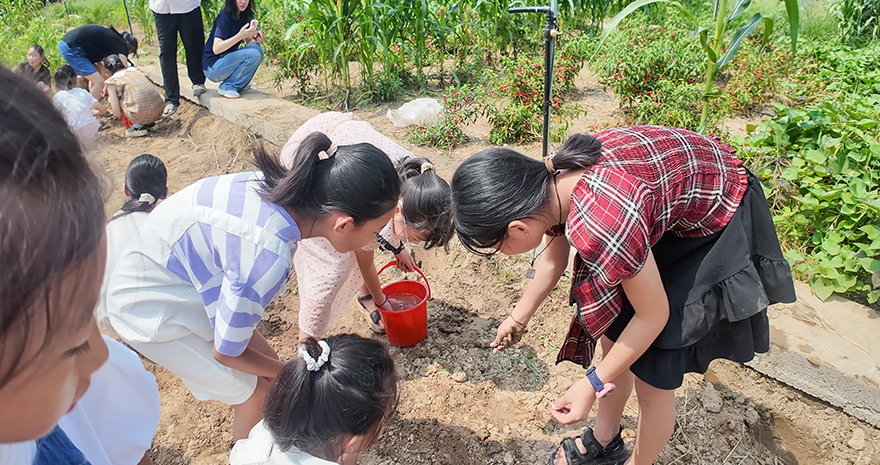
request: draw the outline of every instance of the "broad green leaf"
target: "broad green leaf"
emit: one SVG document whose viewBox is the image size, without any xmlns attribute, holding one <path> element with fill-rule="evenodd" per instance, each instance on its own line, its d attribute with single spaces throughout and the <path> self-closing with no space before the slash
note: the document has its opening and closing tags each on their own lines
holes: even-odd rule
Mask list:
<svg viewBox="0 0 880 465">
<path fill-rule="evenodd" d="M 728 15 L 727 20 L 729 21 L 737 17 L 743 13 L 747 8 L 752 0 L 738 0 L 737 4 L 734 7 L 732 12 Z"/>
<path fill-rule="evenodd" d="M 683 5 L 675 1 L 667 0 L 636 0 L 630 4 L 614 17 L 603 34 L 596 48 L 597 53 L 606 39 L 622 20 L 635 11 L 647 5 L 654 3 L 665 3 L 677 7 L 685 17 L 695 24 L 699 24 L 697 20 Z"/>
<path fill-rule="evenodd" d="M 822 137 L 820 143 L 823 148 L 830 148 L 835 147 L 840 144 L 842 138 L 824 137 Z"/>
<path fill-rule="evenodd" d="M 790 166 L 783 169 L 781 173 L 782 178 L 789 181 L 793 181 L 799 178 L 799 169 Z"/>
<path fill-rule="evenodd" d="M 824 301 L 828 299 L 833 293 L 833 287 L 825 283 L 825 281 L 821 278 L 817 278 L 811 283 L 811 288 L 817 297 Z"/>
<path fill-rule="evenodd" d="M 791 264 L 804 261 L 804 255 L 799 251 L 793 249 L 788 249 L 784 255 L 785 257 Z"/>
<path fill-rule="evenodd" d="M 764 17 L 761 13 L 756 13 L 744 26 L 740 27 L 731 39 L 727 52 L 718 60 L 717 69 L 720 71 L 735 55 L 742 40 L 753 32 Z"/>
<path fill-rule="evenodd" d="M 864 258 L 859 260 L 859 264 L 866 272 L 871 273 L 875 273 L 880 272 L 880 260 L 872 258 Z"/>
<path fill-rule="evenodd" d="M 699 40 L 702 47 L 706 53 L 708 58 L 712 64 L 717 62 L 717 55 L 714 49 L 711 48 L 708 44 L 708 31 L 704 29 L 700 28 L 699 34 Z"/>
<path fill-rule="evenodd" d="M 793 56 L 797 54 L 797 40 L 799 28 L 799 8 L 797 0 L 784 0 L 788 16 L 790 27 L 790 31 L 792 52 Z"/>
<path fill-rule="evenodd" d="M 823 164 L 827 161 L 828 155 L 830 155 L 827 151 L 823 150 L 811 149 L 807 151 L 805 158 L 810 161 L 817 164 Z"/>
<path fill-rule="evenodd" d="M 834 280 L 837 285 L 835 287 L 835 291 L 840 293 L 848 291 L 852 288 L 857 284 L 857 277 L 850 275 L 844 275 Z"/>
<path fill-rule="evenodd" d="M 877 225 L 873 224 L 869 224 L 860 227 L 859 229 L 865 233 L 869 239 L 873 241 L 880 239 L 880 229 Z"/>
<path fill-rule="evenodd" d="M 763 38 L 762 43 L 762 47 L 766 47 L 769 42 L 774 30 L 774 26 L 775 24 L 773 19 L 766 17 L 764 20 L 765 29 Z"/>
</svg>

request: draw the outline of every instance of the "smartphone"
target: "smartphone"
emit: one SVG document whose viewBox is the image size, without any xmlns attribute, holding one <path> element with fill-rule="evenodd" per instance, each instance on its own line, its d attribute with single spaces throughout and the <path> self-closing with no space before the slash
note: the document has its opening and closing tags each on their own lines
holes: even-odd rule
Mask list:
<svg viewBox="0 0 880 465">
<path fill-rule="evenodd" d="M 258 20 L 254 19 L 253 21 L 252 19 L 250 25 L 252 29 L 257 27 L 259 23 Z"/>
</svg>

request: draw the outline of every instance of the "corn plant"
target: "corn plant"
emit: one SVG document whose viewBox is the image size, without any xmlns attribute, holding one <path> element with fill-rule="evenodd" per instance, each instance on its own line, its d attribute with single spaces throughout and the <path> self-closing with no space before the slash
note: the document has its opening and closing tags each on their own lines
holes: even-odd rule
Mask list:
<svg viewBox="0 0 880 465">
<path fill-rule="evenodd" d="M 839 21 L 839 35 L 842 42 L 849 45 L 859 45 L 863 42 L 880 38 L 880 3 L 876 0 L 842 0 L 837 3 L 832 10 Z"/>
<path fill-rule="evenodd" d="M 140 26 L 144 35 L 145 42 L 150 43 L 152 42 L 154 19 L 153 13 L 149 6 L 149 0 L 133 0 L 131 4 L 131 15 Z"/>
<path fill-rule="evenodd" d="M 345 103 L 347 107 L 348 95 L 352 89 L 351 75 L 349 66 L 352 61 L 359 62 L 362 70 L 371 81 L 376 44 L 368 32 L 374 28 L 366 14 L 366 2 L 358 0 L 312 0 L 308 7 L 305 18 L 300 22 L 290 27 L 286 33 L 287 38 L 295 36 L 306 41 L 301 44 L 302 49 L 314 52 L 317 56 L 321 67 L 335 78 L 340 79 L 346 94 Z"/>
<path fill-rule="evenodd" d="M 679 9 L 685 17 L 698 26 L 692 35 L 698 37 L 707 59 L 700 122 L 698 132 L 702 132 L 706 127 L 711 100 L 723 97 L 723 92 L 713 90 L 715 79 L 723 67 L 733 59 L 742 40 L 753 33 L 762 22 L 765 27 L 763 40 L 766 44 L 772 33 L 774 25 L 773 20 L 759 13 L 755 13 L 749 20 L 734 33 L 728 43 L 724 39 L 731 22 L 745 12 L 752 0 L 737 0 L 730 13 L 728 0 L 715 0 L 714 21 L 714 36 L 710 43 L 709 35 L 710 29 L 701 27 L 693 14 L 679 2 L 668 0 L 637 0 L 629 5 L 614 17 L 609 27 L 600 40 L 599 47 L 620 22 L 630 14 L 644 6 L 657 3 L 670 5 Z M 797 0 L 784 0 L 789 18 L 792 55 L 796 53 L 797 36 L 799 27 L 799 12 Z"/>
</svg>

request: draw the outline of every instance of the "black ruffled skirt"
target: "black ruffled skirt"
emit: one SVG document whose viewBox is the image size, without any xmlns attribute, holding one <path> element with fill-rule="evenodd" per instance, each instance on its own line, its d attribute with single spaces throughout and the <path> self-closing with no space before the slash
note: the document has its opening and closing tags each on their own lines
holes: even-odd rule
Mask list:
<svg viewBox="0 0 880 465">
<path fill-rule="evenodd" d="M 657 339 L 631 367 L 631 371 L 643 381 L 659 389 L 675 389 L 682 384 L 686 372 L 705 373 L 711 361 L 720 358 L 741 362 L 752 360 L 755 354 L 769 351 L 769 325 L 766 307 L 777 302 L 791 303 L 796 300 L 790 267 L 782 254 L 770 212 L 759 182 L 749 171 L 748 186 L 738 210 L 723 230 L 711 236 L 696 238 L 683 238 L 666 233 L 652 248 L 670 304 L 669 320 Z M 623 309 L 604 335 L 615 342 L 634 314 L 631 304 L 624 298 Z"/>
</svg>

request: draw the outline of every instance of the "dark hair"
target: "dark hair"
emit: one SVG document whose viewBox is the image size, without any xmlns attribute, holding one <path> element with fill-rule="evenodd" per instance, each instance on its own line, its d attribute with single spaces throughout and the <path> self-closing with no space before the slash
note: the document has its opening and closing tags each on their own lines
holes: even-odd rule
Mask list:
<svg viewBox="0 0 880 465">
<path fill-rule="evenodd" d="M 402 213 L 407 225 L 426 233 L 425 248 L 429 249 L 436 246 L 446 247 L 454 234 L 452 222 L 451 195 L 451 189 L 448 183 L 438 175 L 430 162 L 427 158 L 410 158 L 401 163 L 398 167 L 398 172 L 402 181 L 401 193 Z"/>
<path fill-rule="evenodd" d="M 6 385 L 30 360 L 23 360 L 25 351 L 34 344 L 41 344 L 37 353 L 43 350 L 59 331 L 77 331 L 89 321 L 93 309 L 66 309 L 57 294 L 64 270 L 80 264 L 98 249 L 104 234 L 104 212 L 101 183 L 82 152 L 81 146 L 49 99 L 35 87 L 4 68 L 0 70 L 0 200 L 0 277 L 0 366 L 5 367 L 0 373 L 0 387 Z M 24 341 L 20 344 L 12 342 L 11 334 L 19 335 Z M 34 333 L 43 333 L 42 342 L 33 337 Z"/>
<path fill-rule="evenodd" d="M 125 213 L 149 211 L 155 206 L 158 200 L 166 197 L 167 191 L 167 170 L 161 159 L 150 154 L 143 154 L 134 158 L 127 167 L 125 177 L 125 187 L 128 191 L 130 197 L 120 209 Z M 140 196 L 145 193 L 154 197 L 152 202 L 140 201 Z"/>
<path fill-rule="evenodd" d="M 363 143 L 337 147 L 335 155 L 325 159 L 319 159 L 319 154 L 331 150 L 332 143 L 327 136 L 319 132 L 314 132 L 305 138 L 298 148 L 290 170 L 284 168 L 276 157 L 268 153 L 262 143 L 256 144 L 253 151 L 255 164 L 265 177 L 262 183 L 264 200 L 295 210 L 300 214 L 310 218 L 315 218 L 339 211 L 352 217 L 356 225 L 380 217 L 396 206 L 400 192 L 400 180 L 390 160 L 382 151 L 371 144 Z"/>
<path fill-rule="evenodd" d="M 235 21 L 248 22 L 255 18 L 254 4 L 255 0 L 249 0 L 247 6 L 244 11 L 239 12 L 236 0 L 226 0 L 222 11 Z"/>
<path fill-rule="evenodd" d="M 384 422 L 395 408 L 397 400 L 397 378 L 393 360 L 381 342 L 352 334 L 340 334 L 324 339 L 330 348 L 328 361 L 316 371 L 309 371 L 302 357 L 291 359 L 280 372 L 271 388 L 264 405 L 264 420 L 277 445 L 285 452 L 294 447 L 325 460 L 335 461 L 344 453 L 343 435 L 374 435 L 371 439 L 375 440 Z M 303 342 L 310 356 L 317 360 L 323 351 L 314 338 L 308 338 Z"/>
<path fill-rule="evenodd" d="M 50 66 L 50 63 L 44 52 L 44 48 L 40 45 L 36 43 L 29 45 L 29 49 L 33 49 L 43 57 L 41 64 L 42 65 Z"/>
<path fill-rule="evenodd" d="M 122 61 L 117 54 L 111 54 L 103 59 L 103 64 L 105 68 L 111 72 L 111 74 L 115 74 L 117 72 L 126 68 L 125 64 Z"/>
<path fill-rule="evenodd" d="M 533 159 L 513 150 L 505 148 L 490 148 L 477 153 L 462 163 L 453 175 L 452 184 L 452 202 L 454 214 L 454 226 L 461 241 L 466 248 L 481 255 L 490 255 L 495 252 L 480 250 L 496 246 L 506 237 L 508 225 L 513 221 L 531 217 L 550 200 L 552 193 L 551 187 L 554 177 L 542 161 Z M 594 165 L 601 155 L 601 142 L 589 134 L 575 134 L 568 138 L 560 149 L 555 152 L 552 159 L 555 170 L 584 169 Z"/>
<path fill-rule="evenodd" d="M 128 48 L 128 53 L 125 55 L 137 55 L 139 45 L 137 40 L 130 32 L 126 31 L 119 32 L 112 26 L 110 26 L 109 29 L 116 33 L 120 35 L 125 42 Z"/>
<path fill-rule="evenodd" d="M 59 91 L 69 91 L 76 85 L 76 71 L 69 65 L 65 64 L 58 67 L 55 71 L 54 76 L 56 87 Z"/>
</svg>

